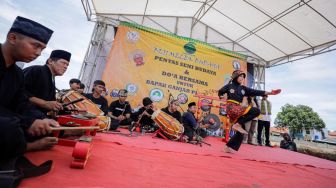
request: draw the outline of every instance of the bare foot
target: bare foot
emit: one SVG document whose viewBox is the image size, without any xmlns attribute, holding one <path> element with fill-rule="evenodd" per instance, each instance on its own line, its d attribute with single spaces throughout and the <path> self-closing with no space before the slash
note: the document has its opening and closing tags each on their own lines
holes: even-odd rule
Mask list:
<svg viewBox="0 0 336 188">
<path fill-rule="evenodd" d="M 184 135 L 182 138 L 182 141 L 186 143 L 190 140 L 189 139 L 188 136 Z"/>
<path fill-rule="evenodd" d="M 234 130 L 239 132 L 243 134 L 248 134 L 241 126 L 239 123 L 237 123 L 232 126 L 232 127 Z"/>
<path fill-rule="evenodd" d="M 231 147 L 225 146 L 224 148 L 224 152 L 234 154 L 234 153 L 233 149 L 229 148 Z"/>
<path fill-rule="evenodd" d="M 45 137 L 30 143 L 27 143 L 27 146 L 26 151 L 33 151 L 44 150 L 51 149 L 54 145 L 58 143 L 58 138 L 54 137 Z"/>
</svg>

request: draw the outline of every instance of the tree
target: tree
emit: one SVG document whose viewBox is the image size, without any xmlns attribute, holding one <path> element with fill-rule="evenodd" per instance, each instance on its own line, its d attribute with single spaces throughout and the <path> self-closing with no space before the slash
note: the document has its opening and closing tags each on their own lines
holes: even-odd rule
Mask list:
<svg viewBox="0 0 336 188">
<path fill-rule="evenodd" d="M 321 131 L 324 127 L 325 129 L 325 124 L 324 122 L 319 116 L 311 107 L 303 105 L 300 105 L 294 106 L 290 104 L 287 104 L 282 107 L 281 108 L 281 112 L 278 113 L 274 123 L 278 127 L 286 127 L 288 128 L 294 133 L 300 132 L 303 129 L 315 129 Z"/>
</svg>

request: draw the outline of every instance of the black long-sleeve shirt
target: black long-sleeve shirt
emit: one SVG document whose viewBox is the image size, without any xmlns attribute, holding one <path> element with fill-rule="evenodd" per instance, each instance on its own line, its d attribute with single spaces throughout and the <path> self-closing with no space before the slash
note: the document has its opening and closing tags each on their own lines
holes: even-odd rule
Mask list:
<svg viewBox="0 0 336 188">
<path fill-rule="evenodd" d="M 196 130 L 197 126 L 197 122 L 195 116 L 192 112 L 186 111 L 188 112 L 185 112 L 182 116 L 182 123 L 184 127 L 189 127 L 195 130 Z"/>
<path fill-rule="evenodd" d="M 24 84 L 24 78 L 22 70 L 15 64 L 11 65 L 12 66 L 6 67 L 5 60 L 1 48 L 1 43 L 0 46 L 0 116 L 6 116 L 4 117 L 13 116 L 19 118 L 21 127 L 26 128 L 30 127 L 34 120 L 39 118 L 43 118 L 43 114 L 39 111 L 29 102 L 28 98 L 25 93 Z"/>
<path fill-rule="evenodd" d="M 241 103 L 243 101 L 243 97 L 246 96 L 261 96 L 265 94 L 265 91 L 259 90 L 255 90 L 247 87 L 243 85 L 238 84 L 233 82 L 234 83 L 230 83 L 221 88 L 218 92 L 218 96 L 221 96 L 225 94 L 226 92 L 227 96 L 227 100 L 233 100 Z"/>
<path fill-rule="evenodd" d="M 52 74 L 48 66 L 46 65 L 42 66 L 38 65 L 34 66 L 33 66 L 26 68 L 23 70 L 25 83 L 25 89 L 29 98 L 31 97 L 35 97 L 48 101 L 55 101 L 56 99 L 56 89 L 55 84 L 52 78 Z M 46 114 L 49 110 L 41 108 L 38 109 L 40 110 Z"/>
<path fill-rule="evenodd" d="M 125 101 L 124 103 L 120 103 L 120 101 L 118 100 L 111 102 L 110 106 L 108 108 L 108 112 L 112 112 L 112 115 L 116 117 L 117 117 L 123 114 L 123 115 L 130 114 L 131 114 L 131 107 L 129 103 L 130 102 Z"/>
<path fill-rule="evenodd" d="M 161 109 L 161 110 L 169 115 L 173 117 L 181 123 L 182 121 L 181 113 L 178 111 L 176 111 L 172 113 L 169 111 L 168 107 L 164 108 Z"/>
<path fill-rule="evenodd" d="M 138 111 L 132 114 L 134 117 L 134 121 L 138 121 L 140 117 L 141 119 L 139 123 L 142 125 L 150 125 L 154 124 L 154 122 L 151 118 L 151 117 L 148 116 L 143 114 L 146 110 L 148 114 L 152 115 L 154 111 L 151 109 L 146 109 L 145 107 L 141 107 Z"/>
<path fill-rule="evenodd" d="M 280 148 L 281 148 L 293 151 L 297 151 L 296 143 L 292 141 L 282 140 L 281 140 L 280 144 Z"/>
<path fill-rule="evenodd" d="M 105 115 L 107 114 L 108 110 L 108 103 L 105 97 L 101 96 L 99 98 L 95 98 L 93 95 L 93 93 L 87 93 L 89 94 L 84 94 L 84 96 L 91 100 L 94 103 L 103 111 Z"/>
</svg>

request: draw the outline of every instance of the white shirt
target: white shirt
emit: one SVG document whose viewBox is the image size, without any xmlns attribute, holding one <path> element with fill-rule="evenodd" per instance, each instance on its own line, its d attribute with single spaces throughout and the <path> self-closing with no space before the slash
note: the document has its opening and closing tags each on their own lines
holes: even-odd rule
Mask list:
<svg viewBox="0 0 336 188">
<path fill-rule="evenodd" d="M 261 100 L 258 101 L 259 107 L 261 110 L 261 102 L 263 102 L 265 107 L 265 114 L 261 114 L 259 118 L 259 120 L 265 121 L 269 121 L 270 123 L 271 119 L 271 114 L 270 116 L 269 111 L 272 109 L 268 109 L 268 106 L 266 100 L 263 101 Z M 270 107 L 272 107 L 272 105 L 270 101 L 269 104 L 270 102 Z"/>
</svg>

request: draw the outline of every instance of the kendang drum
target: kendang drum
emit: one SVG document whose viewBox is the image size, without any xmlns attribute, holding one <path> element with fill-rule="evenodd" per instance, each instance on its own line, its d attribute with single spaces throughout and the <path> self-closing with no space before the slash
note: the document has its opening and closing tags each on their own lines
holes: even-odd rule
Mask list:
<svg viewBox="0 0 336 188">
<path fill-rule="evenodd" d="M 79 93 L 75 91 L 68 91 L 61 96 L 61 102 L 66 103 L 74 101 L 81 98 L 85 99 L 81 101 L 74 104 L 72 105 L 74 106 L 78 109 L 82 110 L 86 110 L 90 115 L 99 116 L 105 115 L 104 114 L 104 112 L 94 103 L 90 100 L 85 97 Z"/>
<path fill-rule="evenodd" d="M 100 130 L 105 131 L 109 130 L 111 124 L 111 120 L 110 117 L 106 116 L 98 116 L 96 117 L 100 119 L 100 120 L 98 124 L 98 125 L 100 128 Z"/>
<path fill-rule="evenodd" d="M 68 91 L 61 96 L 61 102 L 66 103 L 74 101 L 81 98 L 85 99 L 81 101 L 74 104 L 73 105 L 78 109 L 82 110 L 86 110 L 86 114 L 83 114 L 84 117 L 91 118 L 95 118 L 95 117 L 99 118 L 99 122 L 98 125 L 100 128 L 100 130 L 108 130 L 110 126 L 111 122 L 111 120 L 109 117 L 105 116 L 104 117 L 104 112 L 94 103 L 90 100 L 85 97 L 79 93 L 75 91 Z"/>
<path fill-rule="evenodd" d="M 154 121 L 160 128 L 161 129 L 163 134 L 168 138 L 172 140 L 177 140 L 180 138 L 184 131 L 184 128 L 182 124 L 177 120 L 171 116 L 160 110 L 156 110 L 152 115 L 151 117 Z"/>
</svg>

